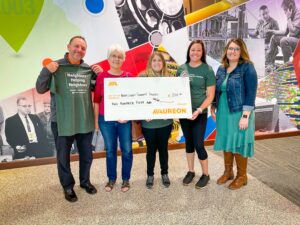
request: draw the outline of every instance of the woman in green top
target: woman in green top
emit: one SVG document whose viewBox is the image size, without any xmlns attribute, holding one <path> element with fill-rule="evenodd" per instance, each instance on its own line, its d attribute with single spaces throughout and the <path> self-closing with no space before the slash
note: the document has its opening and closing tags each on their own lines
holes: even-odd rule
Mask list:
<svg viewBox="0 0 300 225">
<path fill-rule="evenodd" d="M 154 169 L 156 157 L 156 151 L 158 148 L 160 163 L 161 170 L 162 184 L 166 187 L 170 187 L 170 181 L 168 175 L 168 140 L 171 133 L 173 120 L 169 119 L 163 120 L 158 119 L 156 120 L 142 120 L 142 130 L 146 141 L 147 149 L 146 159 L 147 161 L 147 175 L 148 175 L 146 183 L 147 188 L 151 189 L 153 187 L 154 179 Z M 153 52 L 148 62 L 147 67 L 145 72 L 140 75 L 140 77 L 157 77 L 168 76 L 167 66 L 165 60 L 163 56 L 160 52 Z"/>
<path fill-rule="evenodd" d="M 195 150 L 196 149 L 201 166 L 203 174 L 195 186 L 197 188 L 202 188 L 206 186 L 209 180 L 207 152 L 204 147 L 204 138 L 207 120 L 207 108 L 211 103 L 214 98 L 215 88 L 215 82 L 216 82 L 214 73 L 211 67 L 206 62 L 206 55 L 204 45 L 201 40 L 195 40 L 190 43 L 187 52 L 187 58 L 186 63 L 179 67 L 177 74 L 179 76 L 188 76 L 190 80 L 190 85 L 192 104 L 192 112 L 193 110 L 192 118 L 184 119 L 180 119 L 181 127 L 185 138 L 186 150 L 186 156 L 188 164 L 188 172 L 183 180 L 183 184 L 187 185 L 192 182 L 192 181 L 195 176 L 194 166 Z"/>
</svg>

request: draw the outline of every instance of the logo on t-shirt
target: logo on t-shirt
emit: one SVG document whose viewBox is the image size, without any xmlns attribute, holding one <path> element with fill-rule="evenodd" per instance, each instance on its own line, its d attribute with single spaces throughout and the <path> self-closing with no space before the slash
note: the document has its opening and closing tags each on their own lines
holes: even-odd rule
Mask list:
<svg viewBox="0 0 300 225">
<path fill-rule="evenodd" d="M 72 94 L 79 93 L 86 93 L 89 89 L 89 75 L 77 73 L 73 73 L 67 72 L 65 74 L 66 86 L 70 91 Z"/>
</svg>

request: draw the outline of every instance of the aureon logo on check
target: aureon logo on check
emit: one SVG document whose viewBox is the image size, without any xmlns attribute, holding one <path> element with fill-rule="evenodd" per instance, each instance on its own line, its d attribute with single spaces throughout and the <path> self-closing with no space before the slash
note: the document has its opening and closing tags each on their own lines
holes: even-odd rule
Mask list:
<svg viewBox="0 0 300 225">
<path fill-rule="evenodd" d="M 182 114 L 186 113 L 186 108 L 166 108 L 164 109 L 155 109 L 153 110 L 153 114 Z"/>
<path fill-rule="evenodd" d="M 115 81 L 110 81 L 112 82 L 109 82 L 108 86 L 117 86 L 119 84 Z"/>
</svg>

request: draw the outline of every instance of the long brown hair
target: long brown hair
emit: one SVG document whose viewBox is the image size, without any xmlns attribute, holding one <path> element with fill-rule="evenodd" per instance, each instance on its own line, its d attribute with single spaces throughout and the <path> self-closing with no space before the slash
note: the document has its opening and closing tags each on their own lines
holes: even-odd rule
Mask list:
<svg viewBox="0 0 300 225">
<path fill-rule="evenodd" d="M 253 62 L 250 59 L 250 58 L 245 42 L 240 38 L 236 38 L 229 40 L 229 41 L 225 47 L 223 55 L 221 59 L 221 62 L 224 67 L 227 68 L 229 67 L 229 62 L 227 56 L 227 52 L 230 44 L 233 43 L 234 43 L 240 47 L 240 51 L 241 51 L 240 55 L 239 64 L 246 63 L 246 62 L 251 63 Z"/>
<path fill-rule="evenodd" d="M 163 67 L 161 73 L 161 75 L 166 76 L 170 75 L 169 74 L 167 67 L 167 66 L 164 56 L 162 55 L 163 54 L 157 51 L 154 51 L 151 55 L 148 61 L 146 70 L 145 73 L 146 71 L 146 76 L 151 77 L 155 75 L 155 73 L 152 68 L 151 64 L 154 57 L 157 56 L 161 59 L 163 63 Z"/>
</svg>

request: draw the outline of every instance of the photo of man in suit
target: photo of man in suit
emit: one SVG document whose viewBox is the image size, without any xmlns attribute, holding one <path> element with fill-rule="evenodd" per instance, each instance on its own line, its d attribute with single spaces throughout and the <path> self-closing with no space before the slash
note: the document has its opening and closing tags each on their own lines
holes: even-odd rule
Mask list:
<svg viewBox="0 0 300 225">
<path fill-rule="evenodd" d="M 17 99 L 17 113 L 10 117 L 5 120 L 5 131 L 6 139 L 8 143 L 14 150 L 14 154 L 13 159 L 21 159 L 27 157 L 36 157 L 34 158 L 49 157 L 53 155 L 53 154 L 47 142 L 46 135 L 44 128 L 40 120 L 36 115 L 30 114 L 31 110 L 31 105 L 25 97 L 21 97 Z"/>
</svg>

